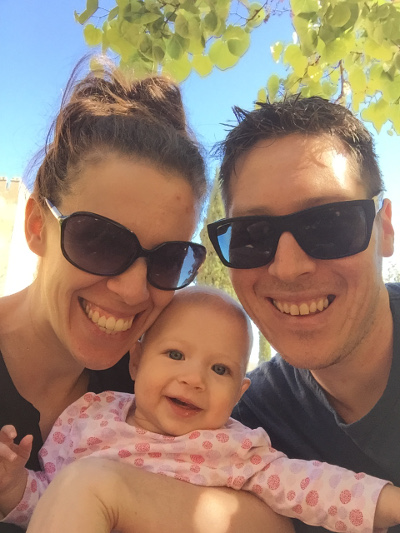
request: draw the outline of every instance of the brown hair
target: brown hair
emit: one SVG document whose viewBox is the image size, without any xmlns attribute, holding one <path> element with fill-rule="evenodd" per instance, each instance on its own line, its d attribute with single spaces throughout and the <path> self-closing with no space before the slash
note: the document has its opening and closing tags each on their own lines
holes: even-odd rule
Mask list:
<svg viewBox="0 0 400 533">
<path fill-rule="evenodd" d="M 369 132 L 359 120 L 347 109 L 341 105 L 332 103 L 320 97 L 303 98 L 299 95 L 286 97 L 283 101 L 271 103 L 258 103 L 258 108 L 249 112 L 237 107 L 233 109 L 238 124 L 230 131 L 225 140 L 217 145 L 215 150 L 222 158 L 219 180 L 225 205 L 229 206 L 231 201 L 230 192 L 230 181 L 235 169 L 236 162 L 240 156 L 247 152 L 260 140 L 280 138 L 291 134 L 310 135 L 318 135 L 327 134 L 339 139 L 358 164 L 360 171 L 360 175 L 365 185 L 367 195 L 371 197 L 382 191 L 384 187 L 374 148 L 373 140 Z"/>
<path fill-rule="evenodd" d="M 34 183 L 34 193 L 40 202 L 47 198 L 57 205 L 64 194 L 68 192 L 72 181 L 84 164 L 94 159 L 101 159 L 106 151 L 113 151 L 129 157 L 136 157 L 147 160 L 152 164 L 168 171 L 178 172 L 182 178 L 189 182 L 196 197 L 200 202 L 204 197 L 207 189 L 204 160 L 199 146 L 187 125 L 179 87 L 167 78 L 159 76 L 130 80 L 109 61 L 103 58 L 97 61 L 99 68 L 78 81 L 79 73 L 88 58 L 83 58 L 75 68 L 68 82 L 59 113 L 54 121 L 47 137 L 46 145 L 37 158 L 43 158 Z"/>
</svg>

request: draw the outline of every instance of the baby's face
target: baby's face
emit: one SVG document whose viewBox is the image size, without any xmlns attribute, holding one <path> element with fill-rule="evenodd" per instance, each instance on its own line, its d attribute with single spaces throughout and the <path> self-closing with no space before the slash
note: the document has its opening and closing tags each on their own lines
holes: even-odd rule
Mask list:
<svg viewBox="0 0 400 533">
<path fill-rule="evenodd" d="M 143 351 L 135 378 L 135 388 L 136 402 L 135 423 L 143 428 L 157 433 L 175 436 L 185 434 L 196 429 L 215 429 L 221 427 L 228 419 L 234 406 L 248 387 L 250 381 L 244 377 L 250 342 L 244 320 L 231 310 L 203 302 L 186 303 L 182 302 L 173 302 L 163 314 L 147 335 L 144 342 Z"/>
</svg>

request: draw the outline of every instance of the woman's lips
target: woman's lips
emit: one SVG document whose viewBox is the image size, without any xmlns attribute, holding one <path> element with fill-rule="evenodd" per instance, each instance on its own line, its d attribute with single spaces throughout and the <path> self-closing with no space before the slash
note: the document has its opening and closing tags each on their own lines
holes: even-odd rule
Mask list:
<svg viewBox="0 0 400 533">
<path fill-rule="evenodd" d="M 100 330 L 108 334 L 115 334 L 126 331 L 131 328 L 135 316 L 127 317 L 126 318 L 114 316 L 91 303 L 85 300 L 81 300 L 81 306 L 86 315 L 93 323 L 97 325 Z"/>
</svg>

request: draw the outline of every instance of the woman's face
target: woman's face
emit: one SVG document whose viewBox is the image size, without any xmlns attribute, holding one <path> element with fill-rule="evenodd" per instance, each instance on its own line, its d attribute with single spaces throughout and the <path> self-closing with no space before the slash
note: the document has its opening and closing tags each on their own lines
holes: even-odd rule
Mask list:
<svg viewBox="0 0 400 533">
<path fill-rule="evenodd" d="M 172 298 L 174 291 L 162 291 L 150 285 L 146 278 L 147 269 L 145 258 L 139 258 L 122 274 L 112 277 L 106 277 L 89 274 L 76 268 L 65 259 L 60 248 L 60 232 L 59 223 L 49 210 L 45 210 L 44 236 L 45 244 L 37 282 L 40 286 L 41 301 L 35 314 L 49 324 L 55 337 L 80 365 L 93 369 L 104 369 L 112 366 L 125 354 L 152 323 Z M 77 211 L 89 211 L 109 218 L 125 226 L 135 233 L 143 248 L 150 249 L 166 241 L 181 240 L 190 240 L 196 226 L 199 209 L 190 185 L 178 174 L 161 170 L 144 160 L 128 158 L 115 153 L 105 156 L 102 161 L 84 166 L 73 182 L 71 190 L 57 207 L 64 216 Z"/>
</svg>

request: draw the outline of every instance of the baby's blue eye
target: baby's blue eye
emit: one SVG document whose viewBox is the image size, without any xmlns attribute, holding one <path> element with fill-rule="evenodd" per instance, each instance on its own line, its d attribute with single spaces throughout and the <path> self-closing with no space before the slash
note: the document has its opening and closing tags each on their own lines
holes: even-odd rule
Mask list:
<svg viewBox="0 0 400 533">
<path fill-rule="evenodd" d="M 212 370 L 218 374 L 219 375 L 224 375 L 228 373 L 229 371 L 227 367 L 221 364 L 216 364 L 212 366 Z"/>
<path fill-rule="evenodd" d="M 173 359 L 174 360 L 182 360 L 184 359 L 184 355 L 179 351 L 175 350 L 170 350 L 168 353 L 169 358 Z"/>
</svg>

